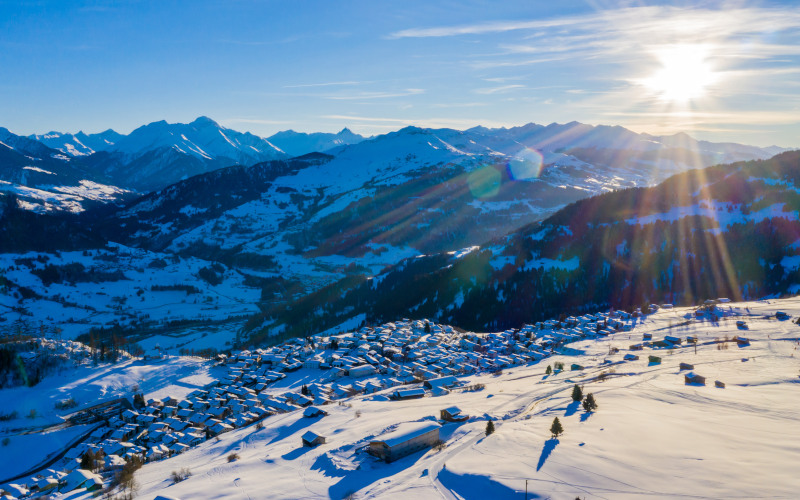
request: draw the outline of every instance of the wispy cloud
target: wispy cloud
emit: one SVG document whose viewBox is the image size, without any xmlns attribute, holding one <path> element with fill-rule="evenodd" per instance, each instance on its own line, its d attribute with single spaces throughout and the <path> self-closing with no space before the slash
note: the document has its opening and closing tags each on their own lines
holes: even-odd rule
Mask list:
<svg viewBox="0 0 800 500">
<path fill-rule="evenodd" d="M 342 86 L 353 86 L 369 84 L 375 82 L 367 81 L 338 81 L 336 82 L 328 82 L 316 83 L 302 84 L 286 85 L 282 88 L 304 88 L 319 87 Z"/>
<path fill-rule="evenodd" d="M 323 96 L 327 99 L 336 100 L 362 100 L 385 99 L 390 98 L 411 96 L 425 93 L 425 89 L 417 89 L 413 88 L 396 91 L 390 91 L 358 92 L 347 94 L 333 94 Z"/>
<path fill-rule="evenodd" d="M 525 89 L 525 85 L 517 84 L 510 84 L 506 85 L 488 88 L 481 88 L 473 90 L 475 93 L 488 95 L 500 93 L 506 93 L 511 91 Z"/>
</svg>

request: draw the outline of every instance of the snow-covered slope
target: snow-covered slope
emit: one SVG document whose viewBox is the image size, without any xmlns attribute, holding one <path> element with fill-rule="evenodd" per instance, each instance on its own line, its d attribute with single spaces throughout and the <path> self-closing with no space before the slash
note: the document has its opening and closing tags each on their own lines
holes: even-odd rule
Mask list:
<svg viewBox="0 0 800 500">
<path fill-rule="evenodd" d="M 331 380 L 331 370 L 302 369 L 261 390 L 258 401 L 280 401 L 288 395 L 298 395 L 302 387 L 316 388 L 334 386 L 343 392 L 337 404 L 323 405 L 326 416 L 304 417 L 302 409 L 283 411 L 252 424 L 219 435 L 170 458 L 146 464 L 135 475 L 141 497 L 164 495 L 176 498 L 446 498 L 607 498 L 792 498 L 800 483 L 792 470 L 800 455 L 800 432 L 796 424 L 800 414 L 793 396 L 798 382 L 797 349 L 800 327 L 792 321 L 775 318 L 779 309 L 794 319 L 800 315 L 800 299 L 718 304 L 713 312 L 698 312 L 695 307 L 672 308 L 624 321 L 624 329 L 596 338 L 588 328 L 538 361 L 507 366 L 501 371 L 458 377 L 459 384 L 447 391 L 426 391 L 421 399 L 390 400 L 394 388 L 363 394 L 366 383 L 390 379 L 387 375 Z M 51 401 L 81 388 L 81 380 L 124 393 L 124 385 L 136 382 L 146 393 L 144 398 L 183 397 L 178 392 L 198 386 L 212 375 L 206 365 L 173 359 L 164 362 L 163 377 L 151 363 L 125 362 L 118 368 L 102 365 L 93 378 L 87 369 L 44 382 Z M 439 443 L 388 463 L 366 453 L 366 446 L 397 429 L 438 422 Z M 525 330 L 521 344 L 511 332 L 476 337 L 500 350 L 495 359 L 526 351 L 521 345 L 579 331 L 539 325 Z M 576 384 L 599 404 L 595 412 L 587 412 L 570 397 Z M 463 422 L 439 422 L 440 410 L 456 406 L 468 418 Z M 326 438 L 324 443 L 312 448 L 302 446 L 300 437 L 309 431 Z M 226 377 L 217 389 L 242 391 L 235 377 Z M 434 352 L 436 342 L 426 347 L 414 341 L 410 353 Z M 239 362 L 230 366 L 230 374 L 249 373 L 248 363 Z M 549 428 L 558 417 L 564 433 L 554 439 Z M 174 484 L 171 471 L 187 471 L 186 479 Z M 93 493 L 75 490 L 69 498 L 90 498 Z M 692 373 L 704 377 L 704 383 L 686 382 Z M 389 323 L 375 330 L 385 334 L 396 327 Z M 10 408 L 22 408 L 16 399 L 8 399 Z M 493 422 L 495 432 L 487 436 L 487 421 Z M 668 336 L 680 339 L 680 344 L 662 341 Z M 490 359 L 491 354 L 479 352 L 476 357 Z M 417 383 L 400 388 L 423 387 Z M 557 368 L 548 376 L 547 367 Z"/>
<path fill-rule="evenodd" d="M 537 364 L 507 369 L 500 376 L 469 376 L 465 383 L 486 385 L 478 392 L 453 391 L 448 395 L 408 401 L 387 401 L 380 395 L 354 397 L 341 406 L 325 406 L 330 416 L 303 419 L 301 410 L 266 419 L 262 431 L 252 426 L 226 434 L 174 459 L 146 466 L 137 475 L 143 495 L 167 494 L 181 498 L 341 498 L 351 495 L 358 498 L 521 498 L 527 486 L 529 498 L 595 498 L 758 497 L 791 498 L 800 484 L 791 467 L 800 457 L 800 434 L 795 422 L 800 417 L 792 396 L 798 381 L 798 364 L 794 357 L 800 326 L 763 318 L 781 308 L 796 317 L 800 307 L 795 301 L 735 304 L 725 314 L 740 314 L 750 323 L 749 343 L 743 347 L 714 340 L 741 335 L 730 315 L 718 322 L 702 320 L 685 325 L 690 309 L 677 309 L 653 314 L 629 332 L 615 334 L 603 340 L 586 340 L 571 344 L 564 352 Z M 434 422 L 442 409 L 457 405 L 470 418 L 465 424 L 446 423 L 441 427 L 442 450 L 424 450 L 387 465 L 364 453 L 363 446 L 404 422 Z M 644 332 L 659 338 L 668 335 L 699 337 L 697 352 L 690 346 L 640 351 L 638 361 L 622 361 L 630 345 L 641 341 Z M 588 415 L 569 397 L 575 383 L 594 395 L 600 407 Z M 706 386 L 685 384 L 680 362 L 693 363 L 694 371 L 706 377 Z M 326 443 L 312 449 L 301 447 L 300 436 L 309 430 L 327 437 Z M 172 486 L 167 471 L 190 468 L 192 477 Z M 551 439 L 549 428 L 557 416 L 566 431 L 558 440 Z M 545 365 L 563 361 L 567 372 L 545 377 Z M 493 420 L 497 432 L 485 437 L 486 420 Z M 660 366 L 647 363 L 649 353 L 663 357 Z M 580 371 L 568 371 L 572 363 L 585 367 Z M 726 383 L 724 390 L 713 386 L 716 379 Z M 239 454 L 239 460 L 228 462 L 229 453 Z M 621 351 L 608 355 L 613 346 Z"/>
<path fill-rule="evenodd" d="M 41 320 L 49 328 L 60 328 L 65 338 L 73 338 L 94 328 L 118 325 L 128 328 L 153 329 L 170 334 L 169 325 L 193 325 L 207 334 L 214 330 L 214 324 L 233 323 L 241 325 L 245 317 L 258 311 L 256 304 L 261 290 L 246 284 L 244 276 L 224 266 L 194 258 L 183 258 L 122 246 L 112 245 L 95 250 L 49 253 L 0 254 L 0 266 L 3 270 L 3 286 L 0 292 L 0 336 L 20 330 L 33 332 Z M 213 338 L 222 347 L 233 339 L 230 335 Z M 196 339 L 186 337 L 180 343 L 189 344 Z"/>
</svg>

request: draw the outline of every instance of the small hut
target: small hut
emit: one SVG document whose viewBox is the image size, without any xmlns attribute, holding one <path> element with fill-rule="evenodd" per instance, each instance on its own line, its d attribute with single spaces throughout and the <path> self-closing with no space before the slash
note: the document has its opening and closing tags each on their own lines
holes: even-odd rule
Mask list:
<svg viewBox="0 0 800 500">
<path fill-rule="evenodd" d="M 469 416 L 462 414 L 461 409 L 456 406 L 451 407 L 440 410 L 440 419 L 450 422 L 461 422 L 467 420 Z"/>
<path fill-rule="evenodd" d="M 309 430 L 301 436 L 302 446 L 307 447 L 314 447 L 318 445 L 326 443 L 326 437 L 319 435 L 314 432 Z"/>
<path fill-rule="evenodd" d="M 693 372 L 689 372 L 685 374 L 685 384 L 696 384 L 705 385 L 705 377 L 702 376 Z"/>
</svg>

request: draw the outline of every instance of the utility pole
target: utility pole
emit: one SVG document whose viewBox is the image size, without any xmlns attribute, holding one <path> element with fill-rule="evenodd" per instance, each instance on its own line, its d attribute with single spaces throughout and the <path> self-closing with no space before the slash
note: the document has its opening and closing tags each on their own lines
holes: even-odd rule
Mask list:
<svg viewBox="0 0 800 500">
<path fill-rule="evenodd" d="M 527 500 L 528 499 L 527 495 L 528 485 L 528 481 L 526 478 L 525 483 L 525 500 Z"/>
</svg>

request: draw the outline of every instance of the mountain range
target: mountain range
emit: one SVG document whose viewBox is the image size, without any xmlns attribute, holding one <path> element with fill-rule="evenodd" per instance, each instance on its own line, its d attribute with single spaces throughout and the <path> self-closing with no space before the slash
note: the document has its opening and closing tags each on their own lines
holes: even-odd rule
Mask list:
<svg viewBox="0 0 800 500">
<path fill-rule="evenodd" d="M 645 237 L 638 233 L 619 241 L 609 236 L 611 222 L 604 217 L 630 202 L 631 217 L 654 215 L 640 210 L 638 196 L 660 196 L 664 213 L 677 204 L 717 203 L 702 197 L 700 175 L 748 170 L 749 161 L 764 161 L 783 149 L 698 141 L 685 134 L 657 137 L 617 127 L 570 123 L 491 129 L 480 127 L 462 130 L 410 127 L 366 139 L 345 129 L 337 134 L 304 134 L 287 130 L 268 138 L 232 131 L 203 116 L 188 124 L 151 123 L 123 136 L 110 130 L 97 135 L 48 133 L 43 136 L 22 137 L 0 128 L 0 229 L 10 236 L 0 241 L 0 252 L 98 250 L 111 243 L 141 250 L 148 259 L 134 270 L 164 258 L 208 263 L 216 282 L 232 271 L 246 277 L 245 283 L 261 290 L 261 315 L 251 316 L 248 327 L 255 338 L 274 331 L 297 334 L 365 318 L 387 320 L 393 315 L 423 315 L 474 329 L 512 325 L 532 317 L 530 301 L 541 295 L 540 315 L 571 307 L 573 296 L 592 304 L 591 290 L 575 288 L 590 277 L 574 274 L 588 268 L 611 281 L 591 282 L 599 290 L 635 279 L 605 270 L 626 268 L 617 262 L 604 261 L 609 250 L 591 253 L 595 241 L 616 241 L 624 253 Z M 576 210 L 579 217 L 597 216 L 584 227 L 549 222 Z M 660 187 L 681 177 L 696 200 Z M 638 289 L 606 300 L 621 306 L 648 294 Z M 675 299 L 703 296 L 712 289 L 673 291 Z M 669 236 L 677 239 L 697 236 L 692 231 Z M 783 182 L 780 178 L 763 174 L 764 182 Z M 656 249 L 630 258 L 647 260 Z M 733 180 L 722 177 L 719 186 Z"/>
</svg>

